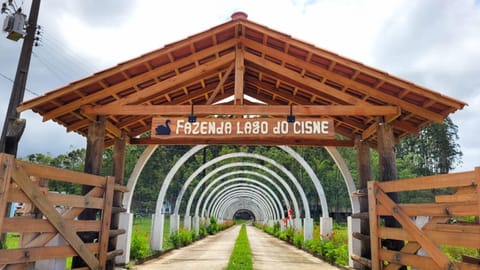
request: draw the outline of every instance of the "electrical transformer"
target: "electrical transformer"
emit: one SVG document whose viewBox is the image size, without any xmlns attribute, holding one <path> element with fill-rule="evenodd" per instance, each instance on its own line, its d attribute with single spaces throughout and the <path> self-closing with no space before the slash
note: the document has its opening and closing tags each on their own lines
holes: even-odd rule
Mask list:
<svg viewBox="0 0 480 270">
<path fill-rule="evenodd" d="M 3 31 L 7 32 L 7 38 L 11 40 L 17 41 L 25 35 L 25 27 L 26 15 L 18 12 L 14 14 L 7 16 L 4 21 L 3 27 Z"/>
</svg>

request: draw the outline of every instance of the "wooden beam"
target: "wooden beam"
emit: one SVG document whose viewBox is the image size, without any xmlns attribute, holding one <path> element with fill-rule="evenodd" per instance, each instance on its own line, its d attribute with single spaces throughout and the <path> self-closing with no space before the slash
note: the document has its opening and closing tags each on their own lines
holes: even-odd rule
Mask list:
<svg viewBox="0 0 480 270">
<path fill-rule="evenodd" d="M 4 249 L 0 250 L 0 264 L 12 264 L 30 262 L 55 258 L 64 258 L 73 256 L 77 254 L 73 248 L 69 246 L 57 246 L 55 247 L 34 247 L 30 248 L 8 249 Z M 91 244 L 86 244 L 85 249 L 87 252 L 96 253 L 98 249 L 98 243 L 93 243 Z M 26 256 L 28 253 L 28 257 Z"/>
<path fill-rule="evenodd" d="M 183 58 L 155 69 L 151 71 L 125 81 L 95 93 L 82 98 L 82 99 L 68 104 L 67 108 L 60 110 L 63 106 L 54 110 L 50 119 L 69 111 L 73 111 L 83 105 L 104 98 L 117 92 L 128 88 L 132 86 L 148 80 L 168 70 L 197 61 L 217 52 L 225 50 L 233 46 L 237 43 L 237 39 L 233 39 L 203 50 L 188 57 Z M 101 72 L 97 75 L 91 76 L 43 96 L 24 103 L 17 107 L 17 111 L 21 112 L 35 107 L 58 98 L 67 93 L 84 87 L 102 80 L 142 63 L 145 63 L 161 55 L 165 55 L 174 50 L 176 47 L 169 47 L 162 50 L 159 50 L 151 54 L 130 61 L 120 65 L 118 67 Z"/>
<path fill-rule="evenodd" d="M 100 175 L 101 171 L 102 161 L 104 149 L 105 128 L 106 116 L 99 116 L 96 121 L 90 123 L 88 131 L 86 152 L 85 161 L 84 172 L 89 174 Z M 78 218 L 80 220 L 95 220 L 98 210 L 91 209 L 87 209 L 81 213 Z M 97 235 L 86 232 L 80 234 L 82 240 L 86 243 L 93 242 Z M 72 263 L 72 268 L 84 266 L 84 262 L 88 264 L 83 258 L 74 257 Z M 82 185 L 82 195 L 87 194 L 93 187 Z"/>
<path fill-rule="evenodd" d="M 367 183 L 368 187 L 368 198 L 369 212 L 370 236 L 371 242 L 370 240 L 372 269 L 377 270 L 381 269 L 381 265 L 382 263 L 379 258 L 380 254 L 379 253 L 381 249 L 381 240 L 379 239 L 378 230 L 380 227 L 380 219 L 377 213 L 377 204 L 376 195 L 378 191 L 377 187 L 376 182 L 371 181 Z"/>
<path fill-rule="evenodd" d="M 15 159 L 13 155 L 9 155 L 4 153 L 0 153 L 0 233 L 3 232 L 2 225 L 3 227 L 3 221 L 6 216 L 7 207 L 8 203 L 8 198 L 11 180 L 11 171 L 13 168 L 13 163 Z M 3 239 L 5 237 L 2 237 L 2 241 Z"/>
<path fill-rule="evenodd" d="M 328 70 L 319 68 L 315 65 L 272 49 L 264 45 L 261 45 L 251 40 L 243 39 L 242 41 L 245 46 L 254 46 L 253 48 L 259 49 L 265 51 L 267 55 L 280 59 L 282 59 L 292 65 L 305 68 L 320 76 L 340 84 L 345 87 L 351 88 L 388 103 L 397 104 L 407 111 L 412 112 L 428 119 L 439 123 L 443 122 L 444 116 L 441 115 L 428 110 L 420 106 L 415 105 L 406 101 L 373 88 L 368 87 L 368 86 L 347 78 Z M 261 58 L 261 62 L 267 63 L 271 70 L 277 70 L 281 69 L 281 66 L 249 53 L 245 54 L 246 59 L 254 61 L 258 63 Z M 412 89 L 410 85 L 407 89 Z M 348 95 L 340 91 L 337 92 Z"/>
<path fill-rule="evenodd" d="M 102 219 L 101 217 L 102 223 L 101 230 L 99 234 L 99 253 L 98 258 L 101 269 L 105 269 L 107 258 L 108 247 L 110 235 L 109 234 L 111 222 L 112 207 L 114 194 L 115 177 L 111 176 L 106 177 L 106 181 L 104 197 L 104 201 L 105 203 L 102 212 Z"/>
<path fill-rule="evenodd" d="M 279 137 L 278 135 L 274 137 L 262 136 L 257 138 L 249 137 L 234 137 L 234 136 L 214 138 L 205 138 L 201 137 L 191 138 L 187 140 L 183 138 L 157 139 L 148 138 L 132 139 L 130 143 L 133 145 L 137 144 L 142 145 L 156 144 L 161 145 L 189 145 L 206 144 L 229 145 L 285 145 L 322 146 L 354 147 L 354 141 L 350 140 L 323 140 L 308 138 L 299 139 L 291 136 L 287 137 Z"/>
<path fill-rule="evenodd" d="M 225 82 L 230 75 L 233 70 L 234 66 L 235 68 L 235 63 L 232 63 L 228 68 L 219 82 L 217 86 L 214 90 L 209 98 L 206 103 L 208 105 L 212 104 L 215 99 L 216 96 L 219 92 L 223 86 Z"/>
<path fill-rule="evenodd" d="M 201 77 L 207 76 L 220 70 L 231 63 L 234 59 L 234 53 L 229 53 L 209 62 L 203 64 L 184 72 L 165 80 L 151 86 L 145 88 L 138 92 L 132 94 L 119 100 L 113 102 L 105 106 L 117 104 L 124 105 L 129 104 L 133 104 L 145 102 L 149 97 L 156 95 L 162 95 L 171 88 L 178 87 L 182 85 L 186 85 L 192 81 Z"/>
<path fill-rule="evenodd" d="M 303 88 L 313 89 L 325 95 L 331 96 L 343 101 L 348 104 L 361 105 L 371 105 L 371 104 L 361 99 L 331 87 L 311 78 L 303 76 L 296 72 L 285 68 L 279 65 L 253 54 L 246 51 L 245 54 L 245 59 L 252 62 L 265 69 L 275 74 L 275 76 L 280 76 L 283 78 L 293 82 L 297 85 Z"/>
<path fill-rule="evenodd" d="M 357 138 L 355 141 L 356 142 L 357 154 L 358 180 L 358 189 L 367 191 L 367 185 L 369 180 L 372 179 L 371 166 L 371 161 L 370 148 L 367 142 Z M 362 240 L 361 243 L 361 257 L 371 259 L 370 241 Z M 370 228 L 369 221 L 365 219 L 360 219 L 360 234 L 368 236 L 370 235 Z M 360 212 L 368 212 L 368 197 L 364 196 L 361 196 L 358 198 L 360 206 Z"/>
<path fill-rule="evenodd" d="M 241 105 L 243 104 L 244 92 L 244 75 L 245 69 L 244 56 L 245 54 L 243 46 L 240 42 L 236 47 L 235 54 L 235 75 L 234 98 L 234 103 L 237 105 Z"/>
<path fill-rule="evenodd" d="M 350 115 L 363 116 L 372 116 L 396 114 L 399 108 L 394 106 L 381 106 L 369 105 L 365 106 L 345 105 L 292 105 L 293 115 L 300 116 L 346 116 Z M 82 107 L 83 113 L 94 115 L 151 115 L 174 116 L 191 115 L 191 105 L 106 105 L 100 106 L 86 106 Z M 195 105 L 194 108 L 195 115 L 271 115 L 286 116 L 290 114 L 290 106 L 284 105 Z"/>
<path fill-rule="evenodd" d="M 382 84 L 386 82 L 396 85 L 427 97 L 431 99 L 437 100 L 441 103 L 460 109 L 466 104 L 464 102 L 456 100 L 452 98 L 444 96 L 439 93 L 433 91 L 416 85 L 404 80 L 391 76 L 383 71 L 366 66 L 361 63 L 342 57 L 332 52 L 317 48 L 311 44 L 306 43 L 299 40 L 291 39 L 290 37 L 278 32 L 273 31 L 251 22 L 248 21 L 244 22 L 244 27 L 263 33 L 268 36 L 278 40 L 284 40 L 288 39 L 290 44 L 299 48 L 332 61 L 332 68 L 334 62 L 351 68 L 378 79 L 380 79 Z M 252 46 L 258 50 L 266 50 L 260 46 L 265 46 L 265 43 L 261 42 L 256 42 L 250 39 L 243 38 L 242 41 L 246 46 L 248 42 L 252 42 L 247 46 Z M 266 47 L 269 53 L 274 50 L 268 47 Z M 286 54 L 282 54 L 282 58 L 289 56 Z M 376 87 L 381 87 L 378 83 Z"/>
<path fill-rule="evenodd" d="M 115 185 L 122 185 L 124 181 L 125 162 L 126 154 L 126 134 L 127 133 L 123 132 L 121 137 L 115 139 L 113 150 L 113 166 L 112 173 L 115 178 Z M 113 200 L 112 205 L 116 207 L 122 207 L 123 194 L 119 191 L 115 191 L 113 195 Z M 119 215 L 120 214 L 116 213 L 111 215 L 111 223 L 110 230 L 117 230 L 119 227 Z M 109 242 L 108 251 L 115 250 L 117 245 L 117 236 L 111 236 Z M 108 265 L 107 268 L 112 269 L 114 268 L 114 261 L 108 261 Z"/>
</svg>

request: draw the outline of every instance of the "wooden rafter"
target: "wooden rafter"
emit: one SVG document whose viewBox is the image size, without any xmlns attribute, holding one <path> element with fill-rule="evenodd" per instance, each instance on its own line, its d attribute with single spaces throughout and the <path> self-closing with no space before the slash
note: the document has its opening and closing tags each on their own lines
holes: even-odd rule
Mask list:
<svg viewBox="0 0 480 270">
<path fill-rule="evenodd" d="M 398 114 L 399 108 L 392 106 L 378 106 L 370 105 L 366 106 L 340 105 L 325 106 L 319 105 L 295 105 L 291 107 L 294 115 L 303 116 L 310 116 L 314 115 L 319 116 L 354 115 L 383 115 Z M 108 105 L 104 106 L 88 106 L 82 107 L 82 111 L 87 114 L 95 115 L 106 115 L 110 114 L 123 115 L 189 115 L 191 112 L 191 106 L 185 105 L 160 105 L 156 106 L 152 105 L 148 106 L 142 105 Z M 230 115 L 234 114 L 245 115 L 283 115 L 285 116 L 290 114 L 290 106 L 274 105 L 265 106 L 263 105 L 195 105 L 195 114 L 202 115 Z"/>
<path fill-rule="evenodd" d="M 244 84 L 244 74 L 245 70 L 244 55 L 244 50 L 243 45 L 240 43 L 238 43 L 235 52 L 235 76 L 234 97 L 234 103 L 239 105 L 243 104 Z"/>
</svg>

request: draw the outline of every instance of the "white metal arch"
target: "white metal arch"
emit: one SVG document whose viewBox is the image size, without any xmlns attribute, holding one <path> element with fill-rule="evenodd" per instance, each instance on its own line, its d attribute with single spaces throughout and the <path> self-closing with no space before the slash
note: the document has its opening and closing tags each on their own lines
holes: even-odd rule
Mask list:
<svg viewBox="0 0 480 270">
<path fill-rule="evenodd" d="M 246 205 L 247 203 L 251 203 L 251 200 L 240 200 L 236 202 L 230 202 L 222 209 L 221 216 L 223 220 L 234 220 L 234 216 L 238 211 L 243 210 L 248 210 L 250 211 Z M 263 222 L 263 218 L 262 220 L 260 220 L 256 217 L 254 212 L 251 213 L 255 216 L 255 220 L 258 222 Z"/>
<path fill-rule="evenodd" d="M 238 183 L 238 182 L 223 188 L 223 190 L 219 190 L 217 194 L 217 198 L 218 197 L 225 193 L 226 194 L 231 193 L 232 190 L 236 189 L 234 188 L 241 187 L 237 189 L 236 190 L 240 190 L 242 191 L 250 189 L 254 190 L 258 193 L 263 193 L 265 197 L 265 199 L 269 199 L 267 201 L 271 202 L 271 204 L 277 214 L 276 217 L 278 220 L 282 215 L 283 211 L 281 210 L 283 209 L 281 204 L 277 197 L 273 192 L 273 195 L 272 195 L 268 193 L 273 191 L 269 188 L 264 190 L 262 189 L 258 189 L 257 190 L 258 186 L 246 183 Z M 213 190 L 212 193 L 214 193 Z"/>
<path fill-rule="evenodd" d="M 270 192 L 276 201 L 280 208 L 281 212 L 283 212 L 282 209 L 283 209 L 283 205 L 276 194 L 275 195 L 274 191 L 264 184 L 256 180 L 248 178 L 242 178 L 236 178 L 230 179 L 216 186 L 214 190 L 212 190 L 210 194 L 214 194 L 217 190 L 223 186 L 228 185 L 229 188 L 231 188 L 235 186 L 236 185 L 229 185 L 230 184 L 234 184 L 237 182 L 241 181 L 253 183 L 260 186 L 264 189 Z M 203 193 L 201 194 L 203 194 L 209 190 L 209 188 L 213 186 L 214 182 L 211 182 L 208 187 L 206 187 Z M 189 218 L 188 214 L 184 217 L 186 218 L 186 222 L 184 222 L 184 224 L 188 224 L 187 218 Z M 231 175 L 235 175 L 230 173 L 229 173 Z M 189 229 L 191 228 L 186 227 Z"/>
<path fill-rule="evenodd" d="M 219 213 L 223 209 L 235 201 L 242 202 L 252 201 L 251 202 L 256 204 L 256 205 L 261 211 L 264 215 L 262 221 L 266 222 L 270 220 L 274 221 L 274 217 L 269 213 L 270 209 L 266 205 L 265 207 L 264 202 L 261 201 L 256 198 L 251 193 L 248 193 L 244 194 L 237 194 L 233 197 L 227 198 L 224 199 L 219 206 Z M 212 216 L 219 217 L 220 217 L 220 214 L 216 213 Z"/>
<path fill-rule="evenodd" d="M 180 191 L 175 204 L 175 208 L 174 212 L 177 216 L 179 211 L 180 206 L 183 196 L 191 182 L 203 171 L 214 164 L 227 159 L 240 157 L 251 158 L 262 160 L 271 164 L 283 172 L 293 183 L 300 194 L 303 202 L 305 214 L 305 218 L 311 218 L 309 206 L 308 201 L 302 186 L 300 184 L 294 175 L 282 165 L 274 160 L 264 156 L 258 154 L 239 152 L 222 155 L 207 162 L 201 166 L 193 173 L 190 176 L 185 182 Z M 328 206 L 325 210 L 322 206 L 322 209 L 326 211 L 328 217 Z M 159 200 L 157 200 L 157 209 L 159 209 Z M 177 226 L 176 228 L 178 229 L 178 224 L 171 224 Z M 163 197 L 161 203 L 163 205 Z M 326 202 L 325 198 L 322 199 Z"/>
<path fill-rule="evenodd" d="M 157 199 L 157 203 L 156 214 L 154 215 L 153 224 L 158 223 L 157 231 L 152 231 L 151 240 L 152 248 L 156 249 L 161 250 L 161 246 L 163 241 L 163 216 L 158 214 L 158 201 L 160 201 L 160 208 L 163 201 L 169 184 L 171 180 L 181 166 L 194 154 L 206 146 L 207 145 L 197 145 L 181 157 L 168 173 L 166 178 L 163 184 L 161 189 L 159 193 L 159 198 Z M 131 202 L 131 198 L 133 195 L 133 191 L 138 177 L 129 179 L 129 184 L 134 183 L 129 186 L 133 186 L 132 191 L 126 198 L 126 202 Z M 354 198 L 351 198 L 351 202 L 357 201 L 357 203 L 352 205 L 352 209 L 354 212 L 358 212 L 358 199 Z M 345 175 L 350 175 L 349 171 L 344 169 L 340 168 L 345 181 L 348 179 L 345 179 Z M 322 206 L 322 213 L 328 213 L 328 206 L 326 211 L 323 210 L 323 204 Z M 130 208 L 130 203 L 127 203 L 128 207 L 127 212 Z M 349 188 L 349 190 L 355 190 L 355 188 Z M 130 238 L 132 236 L 130 234 L 126 237 Z M 149 146 L 145 151 L 150 150 Z M 338 165 L 340 163 L 336 160 L 335 160 Z M 148 159 L 148 157 L 145 161 L 145 164 Z M 337 150 L 334 148 L 329 148 L 332 149 Z M 355 185 L 349 185 L 353 187 Z M 284 149 L 288 149 L 288 147 Z"/>
<path fill-rule="evenodd" d="M 265 213 L 262 212 L 264 211 L 260 209 L 257 203 L 250 198 L 238 199 L 240 198 L 233 198 L 229 203 L 229 207 L 235 207 L 238 209 L 246 209 L 252 211 L 255 216 L 255 220 L 259 222 L 262 222 L 266 220 Z M 252 208 L 256 210 L 257 211 L 253 211 Z"/>
<path fill-rule="evenodd" d="M 234 188 L 221 190 L 224 192 L 220 194 L 212 200 L 210 206 L 207 206 L 207 211 L 211 217 L 211 215 L 218 217 L 218 208 L 222 203 L 222 202 L 231 198 L 242 196 L 251 196 L 257 200 L 263 202 L 265 206 L 269 213 L 269 217 L 272 219 L 277 219 L 281 216 L 280 211 L 276 205 L 273 199 L 264 191 L 247 186 L 241 186 Z"/>
<path fill-rule="evenodd" d="M 270 169 L 262 165 L 248 162 L 236 162 L 234 163 L 230 163 L 222 166 L 218 168 L 220 172 L 220 168 L 225 169 L 236 167 L 248 167 L 257 168 L 262 170 L 272 175 L 274 179 L 280 182 L 285 189 L 286 189 L 290 199 L 291 199 L 296 213 L 300 213 L 300 210 L 297 199 L 293 192 L 291 188 L 286 181 L 273 171 Z M 263 179 L 274 185 L 276 185 L 274 181 L 268 177 L 264 175 L 257 172 L 251 171 L 247 171 L 243 170 L 241 171 L 235 171 L 239 173 L 253 175 Z M 199 209 L 201 204 L 198 202 L 202 202 L 206 192 L 208 189 L 206 188 L 200 196 L 197 202 L 195 210 L 195 216 L 199 216 Z M 194 190 L 191 196 L 187 205 L 187 212 L 192 203 L 191 199 L 192 201 L 197 190 Z M 232 175 L 235 172 L 231 172 Z M 282 192 L 284 190 L 280 189 Z"/>
</svg>

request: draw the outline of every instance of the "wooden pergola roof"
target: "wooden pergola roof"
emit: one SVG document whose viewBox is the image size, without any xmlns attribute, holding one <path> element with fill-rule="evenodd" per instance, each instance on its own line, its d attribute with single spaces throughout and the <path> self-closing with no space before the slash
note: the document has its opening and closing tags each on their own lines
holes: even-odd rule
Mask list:
<svg viewBox="0 0 480 270">
<path fill-rule="evenodd" d="M 113 139 L 125 132 L 133 143 L 139 135 L 151 130 L 152 117 L 156 115 L 188 115 L 192 104 L 202 112 L 202 105 L 214 105 L 204 107 L 203 114 L 240 114 L 250 109 L 256 113 L 276 116 L 288 114 L 288 107 L 292 104 L 294 113 L 313 116 L 320 115 L 334 118 L 335 133 L 351 139 L 359 136 L 367 140 L 375 141 L 376 116 L 381 115 L 394 126 L 394 135 L 398 137 L 417 132 L 431 122 L 440 122 L 451 113 L 463 108 L 466 103 L 454 99 L 325 50 L 248 20 L 246 14 L 239 12 L 232 14 L 232 20 L 200 33 L 123 63 L 23 103 L 17 110 L 22 111 L 30 109 L 42 115 L 44 121 L 52 120 L 66 127 L 67 131 L 74 131 L 86 137 L 89 123 L 99 115 L 106 115 L 106 145 L 111 144 Z M 217 104 L 231 96 L 231 101 Z M 254 99 L 244 99 L 247 95 Z"/>
</svg>

